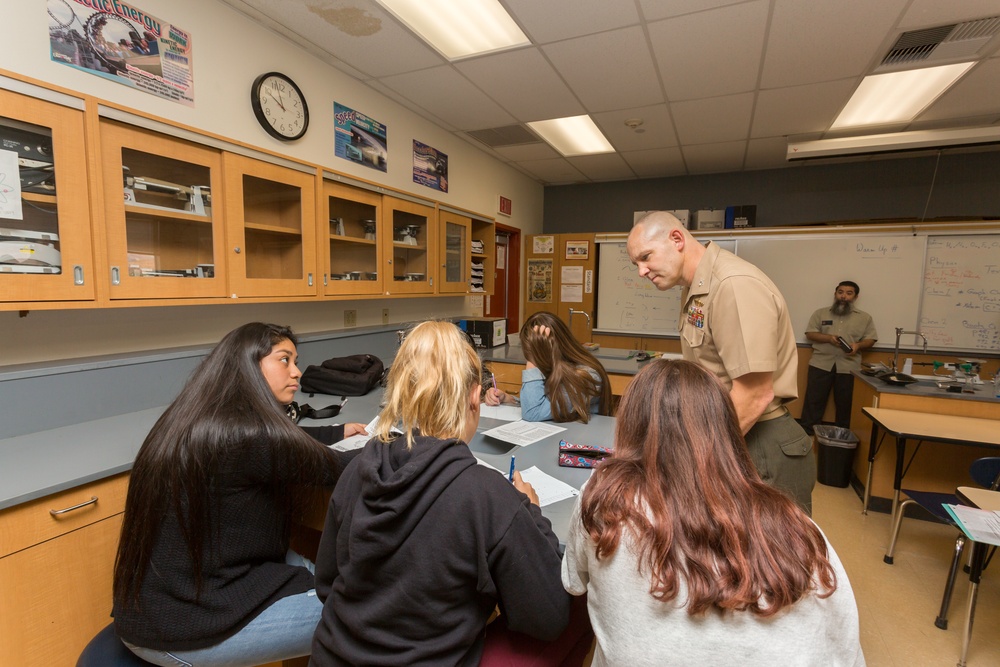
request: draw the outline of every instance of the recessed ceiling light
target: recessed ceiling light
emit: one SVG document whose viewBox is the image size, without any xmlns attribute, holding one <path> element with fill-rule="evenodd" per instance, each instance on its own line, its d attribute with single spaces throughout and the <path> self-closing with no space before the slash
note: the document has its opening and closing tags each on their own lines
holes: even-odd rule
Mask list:
<svg viewBox="0 0 1000 667">
<path fill-rule="evenodd" d="M 974 61 L 935 67 L 882 74 L 868 75 L 861 83 L 848 103 L 832 125 L 832 129 L 878 125 L 910 121 L 942 94 L 972 66 Z"/>
<path fill-rule="evenodd" d="M 615 150 L 593 121 L 588 115 L 540 121 L 530 122 L 526 124 L 565 157 L 575 156 L 607 153 L 611 153 Z"/>
<path fill-rule="evenodd" d="M 376 0 L 384 7 L 450 61 L 485 53 L 529 45 L 530 41 L 497 0 Z"/>
</svg>

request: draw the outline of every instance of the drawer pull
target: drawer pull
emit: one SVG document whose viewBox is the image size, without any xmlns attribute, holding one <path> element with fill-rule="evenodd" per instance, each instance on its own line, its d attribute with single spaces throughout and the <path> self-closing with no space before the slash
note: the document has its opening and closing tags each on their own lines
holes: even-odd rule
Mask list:
<svg viewBox="0 0 1000 667">
<path fill-rule="evenodd" d="M 58 510 L 49 510 L 52 516 L 58 516 L 84 507 L 90 505 L 95 504 L 98 500 L 98 496 L 92 496 L 92 498 L 79 504 L 64 509 Z"/>
</svg>

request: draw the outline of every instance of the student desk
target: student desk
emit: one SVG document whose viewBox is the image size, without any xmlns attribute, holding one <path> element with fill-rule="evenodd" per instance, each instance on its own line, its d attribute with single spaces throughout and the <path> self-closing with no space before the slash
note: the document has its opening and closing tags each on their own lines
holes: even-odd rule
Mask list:
<svg viewBox="0 0 1000 667">
<path fill-rule="evenodd" d="M 970 566 L 970 586 L 966 617 L 961 654 L 958 663 L 958 667 L 965 667 L 970 640 L 978 590 L 985 558 L 989 545 L 981 542 L 973 542 L 973 551 Z M 973 487 L 964 487 L 957 488 L 956 495 L 963 504 L 982 509 L 993 511 L 1000 511 L 1000 491 L 995 491 Z"/>
<path fill-rule="evenodd" d="M 535 465 L 544 472 L 578 489 L 589 479 L 591 469 L 562 467 L 558 466 L 558 444 L 561 438 L 576 444 L 610 445 L 613 441 L 615 418 L 593 414 L 589 423 L 564 423 L 556 425 L 567 429 L 530 445 L 522 447 L 485 436 L 483 432 L 507 422 L 481 417 L 477 432 L 468 446 L 474 455 L 503 472 L 508 471 L 511 455 L 516 456 L 516 467 L 522 470 Z M 370 422 L 378 413 L 382 395 L 379 389 L 361 397 L 350 397 L 338 416 L 328 420 L 302 420 L 301 424 L 307 426 L 331 423 Z M 566 536 L 576 497 L 542 507 L 542 514 L 552 522 L 553 532 L 561 538 Z M 318 507 L 313 507 L 305 523 L 307 527 L 322 531 L 327 501 L 317 499 Z M 317 409 L 338 401 L 338 397 L 318 395 L 311 398 L 300 393 L 296 400 L 300 405 L 307 402 Z"/>
<path fill-rule="evenodd" d="M 892 506 L 890 526 L 893 525 L 899 505 L 901 482 L 909 466 L 906 457 L 907 440 L 930 441 L 956 445 L 1000 448 L 1000 429 L 996 420 L 949 415 L 941 415 L 891 409 L 865 407 L 862 411 L 873 423 L 869 447 L 867 480 L 863 502 L 863 512 L 867 513 L 871 487 L 873 463 L 880 447 L 879 440 L 880 429 L 895 437 L 896 448 Z M 919 450 L 919 444 L 910 459 L 911 463 Z"/>
</svg>

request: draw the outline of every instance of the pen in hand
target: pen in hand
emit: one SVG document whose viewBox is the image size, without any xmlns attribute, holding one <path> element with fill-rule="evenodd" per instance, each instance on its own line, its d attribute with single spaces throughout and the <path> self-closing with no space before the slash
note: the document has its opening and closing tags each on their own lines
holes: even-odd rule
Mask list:
<svg viewBox="0 0 1000 667">
<path fill-rule="evenodd" d="M 513 483 L 513 478 L 515 470 L 515 458 L 513 455 L 511 458 L 509 473 L 508 478 L 511 483 Z"/>
</svg>

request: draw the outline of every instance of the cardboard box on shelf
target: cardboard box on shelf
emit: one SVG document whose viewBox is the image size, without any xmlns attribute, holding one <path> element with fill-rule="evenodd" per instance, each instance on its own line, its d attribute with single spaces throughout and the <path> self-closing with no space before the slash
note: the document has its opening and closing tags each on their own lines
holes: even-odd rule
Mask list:
<svg viewBox="0 0 1000 667">
<path fill-rule="evenodd" d="M 699 210 L 694 213 L 693 219 L 694 229 L 699 230 L 716 230 L 723 229 L 725 224 L 725 211 L 721 209 L 706 209 L 704 210 Z"/>
</svg>

